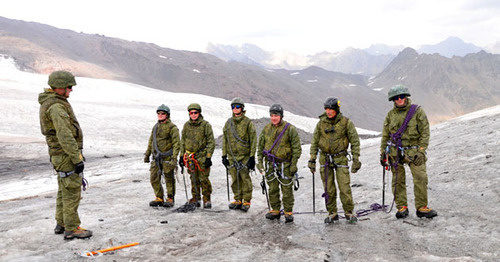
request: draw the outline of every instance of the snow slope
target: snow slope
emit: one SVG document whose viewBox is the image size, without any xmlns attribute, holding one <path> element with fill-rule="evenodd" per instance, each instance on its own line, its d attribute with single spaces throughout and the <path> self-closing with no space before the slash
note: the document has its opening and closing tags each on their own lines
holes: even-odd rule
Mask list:
<svg viewBox="0 0 500 262">
<path fill-rule="evenodd" d="M 101 261 L 391 261 L 500 261 L 499 208 L 500 197 L 499 158 L 500 106 L 473 113 L 432 127 L 428 166 L 430 206 L 438 210 L 439 216 L 435 220 L 417 219 L 415 214 L 411 175 L 407 176 L 410 217 L 403 221 L 394 219 L 394 211 L 390 214 L 379 212 L 368 215 L 355 226 L 343 222 L 339 225 L 327 226 L 323 223 L 324 214 L 296 214 L 294 224 L 265 220 L 267 205 L 259 185 L 261 176 L 253 173 L 254 197 L 250 212 L 227 211 L 226 172 L 220 162 L 220 150 L 215 150 L 212 174 L 214 212 L 200 210 L 186 214 L 150 208 L 147 203 L 155 197 L 149 183 L 148 164 L 142 163 L 142 154 L 155 119 L 155 108 L 163 102 L 171 106 L 173 122 L 180 126 L 187 120 L 186 105 L 192 102 L 200 102 L 205 118 L 212 123 L 216 136 L 220 134 L 225 119 L 230 116 L 229 101 L 205 96 L 164 92 L 126 83 L 80 78 L 70 99 L 85 134 L 86 174 L 91 187 L 84 192 L 79 211 L 83 226 L 94 231 L 94 236 L 86 240 L 64 241 L 61 235 L 53 235 L 56 181 L 48 163 L 47 148 L 39 131 L 37 95 L 45 85 L 47 76 L 18 72 L 9 61 L 0 59 L 0 239 L 0 261 L 57 261 L 82 260 L 76 253 L 86 250 L 95 250 L 133 242 L 141 242 L 138 246 L 112 252 L 100 257 Z M 351 177 L 356 210 L 366 209 L 374 202 L 381 202 L 382 170 L 378 163 L 378 138 L 363 141 L 361 155 L 362 169 Z M 299 165 L 301 187 L 296 193 L 295 212 L 312 211 L 312 178 L 307 168 L 309 145 L 304 145 Z M 286 111 L 285 119 L 311 133 L 317 120 L 293 115 Z M 247 114 L 254 119 L 267 116 L 268 106 L 247 105 Z M 316 211 L 324 211 L 321 182 L 316 174 L 315 183 Z M 187 200 L 180 172 L 177 181 L 176 208 Z M 386 201 L 391 200 L 390 193 L 386 191 Z"/>
</svg>

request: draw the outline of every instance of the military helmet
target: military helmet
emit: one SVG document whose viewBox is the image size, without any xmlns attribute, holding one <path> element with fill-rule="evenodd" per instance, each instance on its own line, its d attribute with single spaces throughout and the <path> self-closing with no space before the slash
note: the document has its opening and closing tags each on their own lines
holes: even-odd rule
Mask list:
<svg viewBox="0 0 500 262">
<path fill-rule="evenodd" d="M 158 113 L 159 111 L 163 111 L 163 112 L 167 113 L 168 116 L 170 116 L 170 109 L 167 105 L 163 104 L 159 106 L 156 111 Z"/>
<path fill-rule="evenodd" d="M 201 106 L 197 103 L 193 103 L 189 105 L 187 109 L 188 111 L 195 110 L 199 111 L 201 114 L 202 109 L 201 111 Z"/>
<path fill-rule="evenodd" d="M 270 114 L 274 114 L 279 115 L 282 117 L 283 117 L 283 111 L 284 113 L 282 106 L 279 104 L 275 104 L 271 105 L 271 106 L 269 110 Z"/>
<path fill-rule="evenodd" d="M 244 108 L 245 105 L 243 99 L 239 97 L 235 97 L 231 102 L 231 106 L 235 105 L 236 104 L 240 105 Z"/>
<path fill-rule="evenodd" d="M 403 85 L 396 85 L 391 88 L 388 93 L 388 100 L 391 101 L 392 101 L 394 97 L 401 95 L 411 96 L 411 95 L 407 87 Z"/>
<path fill-rule="evenodd" d="M 327 109 L 327 108 L 332 109 L 338 112 L 340 107 L 340 100 L 334 97 L 328 97 L 326 101 L 324 103 L 324 108 Z"/>
<path fill-rule="evenodd" d="M 75 78 L 73 74 L 67 71 L 54 71 L 49 75 L 48 84 L 51 87 L 55 89 L 56 88 L 65 88 L 69 86 L 75 86 L 76 84 Z"/>
</svg>

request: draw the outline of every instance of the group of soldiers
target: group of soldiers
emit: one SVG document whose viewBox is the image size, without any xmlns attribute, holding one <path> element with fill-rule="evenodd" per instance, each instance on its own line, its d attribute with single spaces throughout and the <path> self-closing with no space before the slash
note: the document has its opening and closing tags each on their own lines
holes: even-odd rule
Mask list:
<svg viewBox="0 0 500 262">
<path fill-rule="evenodd" d="M 223 129 L 222 150 L 222 163 L 232 178 L 231 187 L 234 199 L 229 205 L 229 209 L 248 211 L 251 205 L 253 187 L 250 172 L 256 168 L 264 177 L 268 187 L 268 204 L 270 211 L 264 216 L 272 221 L 284 215 L 285 223 L 293 222 L 294 184 L 298 172 L 297 164 L 302 152 L 300 139 L 296 127 L 284 120 L 284 110 L 280 104 L 272 104 L 269 110 L 270 122 L 263 129 L 258 139 L 254 124 L 245 114 L 245 102 L 238 97 L 231 101 L 232 116 L 226 122 Z M 212 185 L 209 178 L 215 144 L 212 126 L 203 118 L 201 105 L 192 102 L 187 108 L 189 118 L 184 125 L 181 135 L 176 125 L 170 121 L 170 108 L 162 103 L 156 110 L 158 120 L 152 130 L 143 162 L 150 163 L 150 181 L 156 197 L 149 206 L 174 207 L 175 194 L 175 170 L 178 165 L 190 174 L 192 196 L 187 203 L 196 207 L 211 208 Z M 58 193 L 56 203 L 56 234 L 64 234 L 65 239 L 92 237 L 92 231 L 81 228 L 77 210 L 79 203 L 83 179 L 84 159 L 81 153 L 83 137 L 79 124 L 67 99 L 76 83 L 74 76 L 68 71 L 55 71 L 49 77 L 49 88 L 39 95 L 41 129 L 46 138 L 53 167 L 58 175 Z M 413 176 L 416 216 L 431 218 L 437 215 L 437 211 L 427 207 L 427 193 L 426 152 L 430 136 L 429 124 L 423 109 L 411 103 L 409 90 L 405 86 L 399 85 L 390 89 L 388 99 L 394 103 L 394 108 L 388 113 L 383 125 L 380 153 L 380 165 L 393 170 L 392 189 L 397 208 L 396 217 L 400 219 L 409 216 L 407 200 L 404 164 L 408 165 Z M 325 203 L 328 214 L 324 222 L 330 224 L 339 220 L 337 205 L 337 186 L 346 220 L 353 224 L 357 221 L 350 183 L 350 172 L 355 173 L 361 168 L 359 139 L 354 123 L 340 112 L 340 100 L 330 96 L 324 103 L 324 113 L 320 116 L 312 137 L 308 167 L 313 175 L 317 168 L 316 163 L 319 156 L 319 168 L 324 190 Z M 166 196 L 161 182 L 165 178 Z"/>
</svg>

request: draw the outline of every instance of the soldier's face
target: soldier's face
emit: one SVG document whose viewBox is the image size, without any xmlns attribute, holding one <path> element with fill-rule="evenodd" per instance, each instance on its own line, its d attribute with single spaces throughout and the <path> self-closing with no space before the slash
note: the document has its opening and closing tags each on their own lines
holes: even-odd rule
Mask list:
<svg viewBox="0 0 500 262">
<path fill-rule="evenodd" d="M 399 96 L 395 98 L 394 97 L 394 102 L 395 102 L 397 107 L 401 107 L 405 105 L 407 99 L 406 96 Z"/>
<path fill-rule="evenodd" d="M 162 121 L 161 122 L 166 120 L 167 119 L 167 115 L 166 113 L 162 111 L 158 111 L 157 113 L 158 121 Z"/>
<path fill-rule="evenodd" d="M 72 91 L 72 87 L 70 86 L 66 88 L 58 88 L 54 89 L 54 92 L 60 95 L 66 97 L 64 98 L 69 98 L 70 94 Z"/>
<path fill-rule="evenodd" d="M 328 118 L 334 118 L 336 115 L 337 114 L 335 110 L 333 109 L 327 108 L 326 107 L 325 112 Z"/>
<path fill-rule="evenodd" d="M 199 117 L 199 112 L 196 110 L 191 110 L 190 112 L 189 110 L 189 115 L 191 120 L 196 121 Z"/>
<path fill-rule="evenodd" d="M 232 108 L 232 112 L 233 112 L 235 116 L 240 116 L 242 114 L 242 110 L 243 110 L 241 106 L 237 105 L 238 106 L 233 106 Z"/>
<path fill-rule="evenodd" d="M 278 125 L 279 124 L 281 120 L 281 116 L 280 115 L 272 114 L 270 116 L 271 123 L 274 125 Z"/>
</svg>

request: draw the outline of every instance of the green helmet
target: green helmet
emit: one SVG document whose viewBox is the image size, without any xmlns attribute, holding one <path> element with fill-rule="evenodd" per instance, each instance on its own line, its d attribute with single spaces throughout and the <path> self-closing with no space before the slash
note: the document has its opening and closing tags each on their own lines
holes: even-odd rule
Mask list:
<svg viewBox="0 0 500 262">
<path fill-rule="evenodd" d="M 170 110 L 168 106 L 164 104 L 163 104 L 159 106 L 156 111 L 158 113 L 159 111 L 163 111 L 163 112 L 167 113 L 168 116 L 170 116 Z"/>
<path fill-rule="evenodd" d="M 195 110 L 199 111 L 201 113 L 202 111 L 201 106 L 197 103 L 193 103 L 189 105 L 187 109 L 188 111 Z"/>
<path fill-rule="evenodd" d="M 388 93 L 388 100 L 391 101 L 392 101 L 394 97 L 401 95 L 411 96 L 411 95 L 407 87 L 403 85 L 396 85 L 391 88 Z"/>
<path fill-rule="evenodd" d="M 238 104 L 240 105 L 244 108 L 245 105 L 243 99 L 239 97 L 235 97 L 231 102 L 231 106 L 236 105 L 234 104 Z"/>
<path fill-rule="evenodd" d="M 270 114 L 274 114 L 279 115 L 282 117 L 283 117 L 283 111 L 284 113 L 282 106 L 279 104 L 273 104 L 270 108 L 269 110 Z"/>
<path fill-rule="evenodd" d="M 48 85 L 54 89 L 59 88 L 65 88 L 69 86 L 75 86 L 76 84 L 75 78 L 73 74 L 67 71 L 54 71 L 56 72 L 52 72 L 49 76 Z"/>
<path fill-rule="evenodd" d="M 338 112 L 339 112 L 340 104 L 340 100 L 334 97 L 328 97 L 324 104 L 324 108 L 327 109 L 327 108 L 332 109 Z"/>
</svg>

